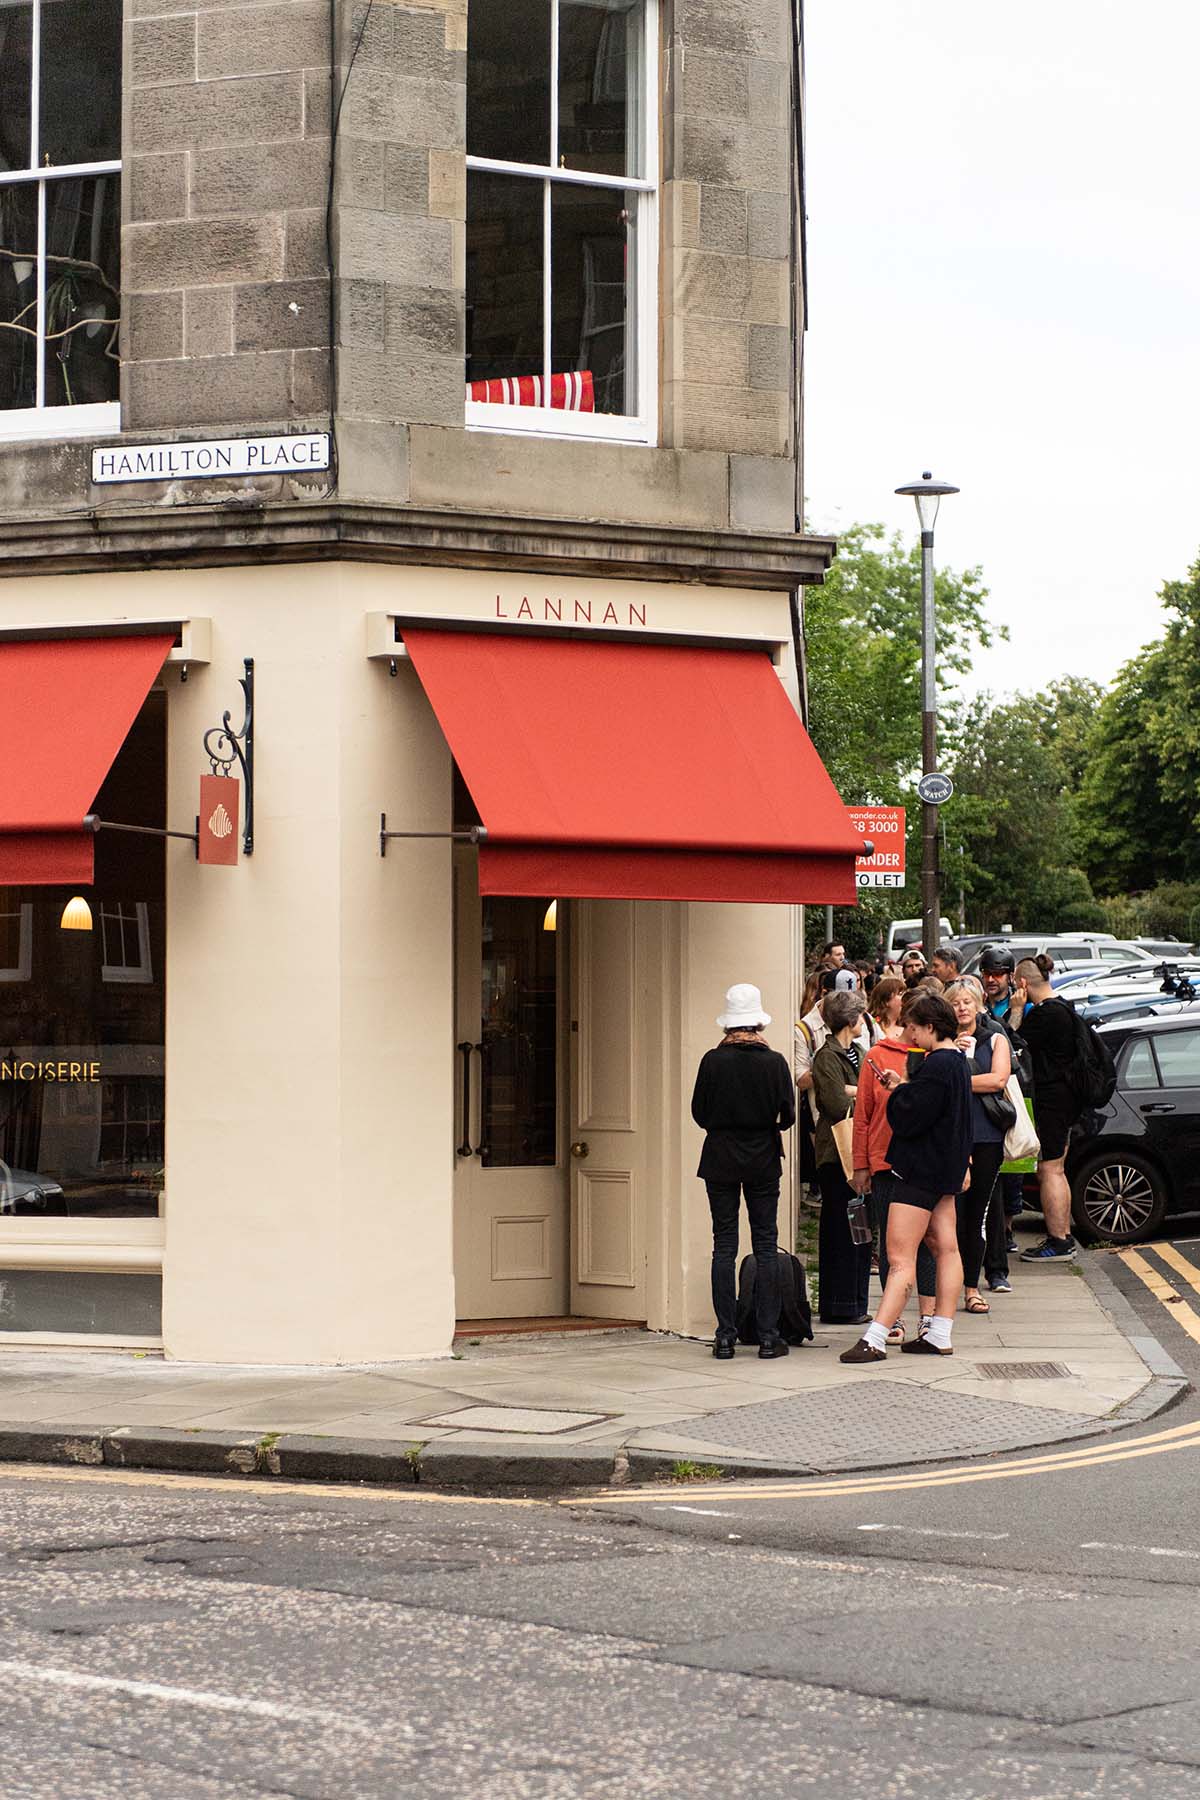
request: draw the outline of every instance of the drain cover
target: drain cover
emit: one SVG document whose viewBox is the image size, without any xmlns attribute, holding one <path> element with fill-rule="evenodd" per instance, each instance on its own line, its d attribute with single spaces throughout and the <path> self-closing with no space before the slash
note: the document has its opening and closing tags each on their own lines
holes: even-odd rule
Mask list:
<svg viewBox="0 0 1200 1800">
<path fill-rule="evenodd" d="M 976 1366 L 976 1375 L 985 1378 L 1003 1380 L 1058 1379 L 1071 1378 L 1071 1371 L 1065 1366 L 1055 1362 L 1009 1362 L 1005 1363 L 981 1363 Z"/>
<path fill-rule="evenodd" d="M 460 1430 L 508 1433 L 527 1435 L 552 1435 L 603 1422 L 610 1415 L 602 1413 L 587 1413 L 477 1404 L 426 1419 L 423 1423 Z"/>
</svg>

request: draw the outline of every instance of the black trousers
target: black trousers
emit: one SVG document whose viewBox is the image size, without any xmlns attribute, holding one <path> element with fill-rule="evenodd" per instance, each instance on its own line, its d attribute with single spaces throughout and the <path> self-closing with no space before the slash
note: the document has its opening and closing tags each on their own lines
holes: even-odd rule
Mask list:
<svg viewBox="0 0 1200 1800">
<path fill-rule="evenodd" d="M 718 1331 L 732 1335 L 736 1328 L 736 1267 L 739 1233 L 739 1199 L 744 1192 L 750 1229 L 752 1250 L 757 1260 L 755 1290 L 755 1315 L 759 1344 L 778 1336 L 780 1307 L 778 1260 L 778 1205 L 780 1193 L 780 1176 L 778 1172 L 771 1176 L 741 1183 L 705 1181 L 712 1218 L 713 1246 L 711 1278 L 712 1300 Z"/>
<path fill-rule="evenodd" d="M 970 1187 L 956 1197 L 957 1233 L 959 1251 L 963 1266 L 963 1283 L 966 1288 L 978 1288 L 985 1250 L 984 1228 L 990 1201 L 997 1188 L 999 1169 L 1004 1157 L 1003 1143 L 976 1143 L 972 1149 Z M 999 1223 L 999 1235 L 1002 1254 L 1006 1233 L 1003 1204 L 999 1202 L 990 1210 Z M 1004 1253 L 1003 1272 L 1007 1273 L 1007 1257 Z"/>
<path fill-rule="evenodd" d="M 889 1265 L 887 1254 L 887 1226 L 890 1203 L 899 1179 L 889 1170 L 872 1175 L 871 1196 L 879 1229 L 879 1272 L 881 1287 L 885 1287 L 888 1279 Z M 918 1295 L 922 1298 L 934 1299 L 936 1292 L 936 1264 L 932 1253 L 923 1238 L 917 1249 L 916 1268 L 916 1283 Z"/>
<path fill-rule="evenodd" d="M 850 1235 L 847 1207 L 852 1192 L 839 1163 L 820 1164 L 818 1171 L 822 1200 L 819 1225 L 819 1319 L 826 1323 L 843 1323 L 860 1319 L 868 1312 L 871 1244 L 855 1245 Z"/>
</svg>

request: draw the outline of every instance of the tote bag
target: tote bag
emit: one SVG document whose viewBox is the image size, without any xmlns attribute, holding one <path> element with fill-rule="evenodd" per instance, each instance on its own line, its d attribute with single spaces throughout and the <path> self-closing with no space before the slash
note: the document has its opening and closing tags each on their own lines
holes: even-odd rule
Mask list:
<svg viewBox="0 0 1200 1800">
<path fill-rule="evenodd" d="M 853 1112 L 830 1126 L 835 1145 L 838 1151 L 845 1178 L 848 1182 L 852 1179 L 854 1167 L 853 1156 Z"/>
<path fill-rule="evenodd" d="M 1006 1163 L 1036 1159 L 1040 1154 L 1040 1141 L 1026 1105 L 1018 1077 L 1014 1071 L 1010 1076 L 1005 1090 L 1015 1109 L 1015 1121 L 1008 1129 L 1004 1138 L 1004 1155 Z"/>
</svg>

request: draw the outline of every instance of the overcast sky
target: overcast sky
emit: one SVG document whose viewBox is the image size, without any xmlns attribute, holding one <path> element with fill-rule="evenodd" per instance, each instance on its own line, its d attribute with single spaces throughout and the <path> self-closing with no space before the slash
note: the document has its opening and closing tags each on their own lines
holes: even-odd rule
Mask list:
<svg viewBox="0 0 1200 1800">
<path fill-rule="evenodd" d="M 1197 71 L 1200 66 L 1200 1 L 1012 0 L 1002 8 L 967 0 L 806 0 L 810 321 L 807 345 L 806 485 L 813 531 L 869 519 L 916 531 L 914 504 L 891 491 L 928 468 L 963 491 L 943 503 L 936 534 L 938 562 L 982 565 L 994 615 L 1008 622 L 1012 642 L 980 657 L 974 684 L 1004 692 L 1070 673 L 1105 679 L 1161 629 L 1157 590 L 1200 554 L 1196 440 L 1200 369 L 1200 263 Z"/>
</svg>

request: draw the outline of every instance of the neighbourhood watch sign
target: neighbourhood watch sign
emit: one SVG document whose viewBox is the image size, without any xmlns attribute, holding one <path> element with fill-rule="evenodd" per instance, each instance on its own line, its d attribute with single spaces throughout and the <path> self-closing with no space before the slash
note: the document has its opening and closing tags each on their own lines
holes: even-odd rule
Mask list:
<svg viewBox="0 0 1200 1800">
<path fill-rule="evenodd" d="M 117 445 L 92 451 L 92 480 L 93 484 L 151 480 L 156 481 L 270 474 L 302 474 L 322 471 L 330 467 L 330 440 L 328 432 L 311 434 L 137 445 Z"/>
</svg>

